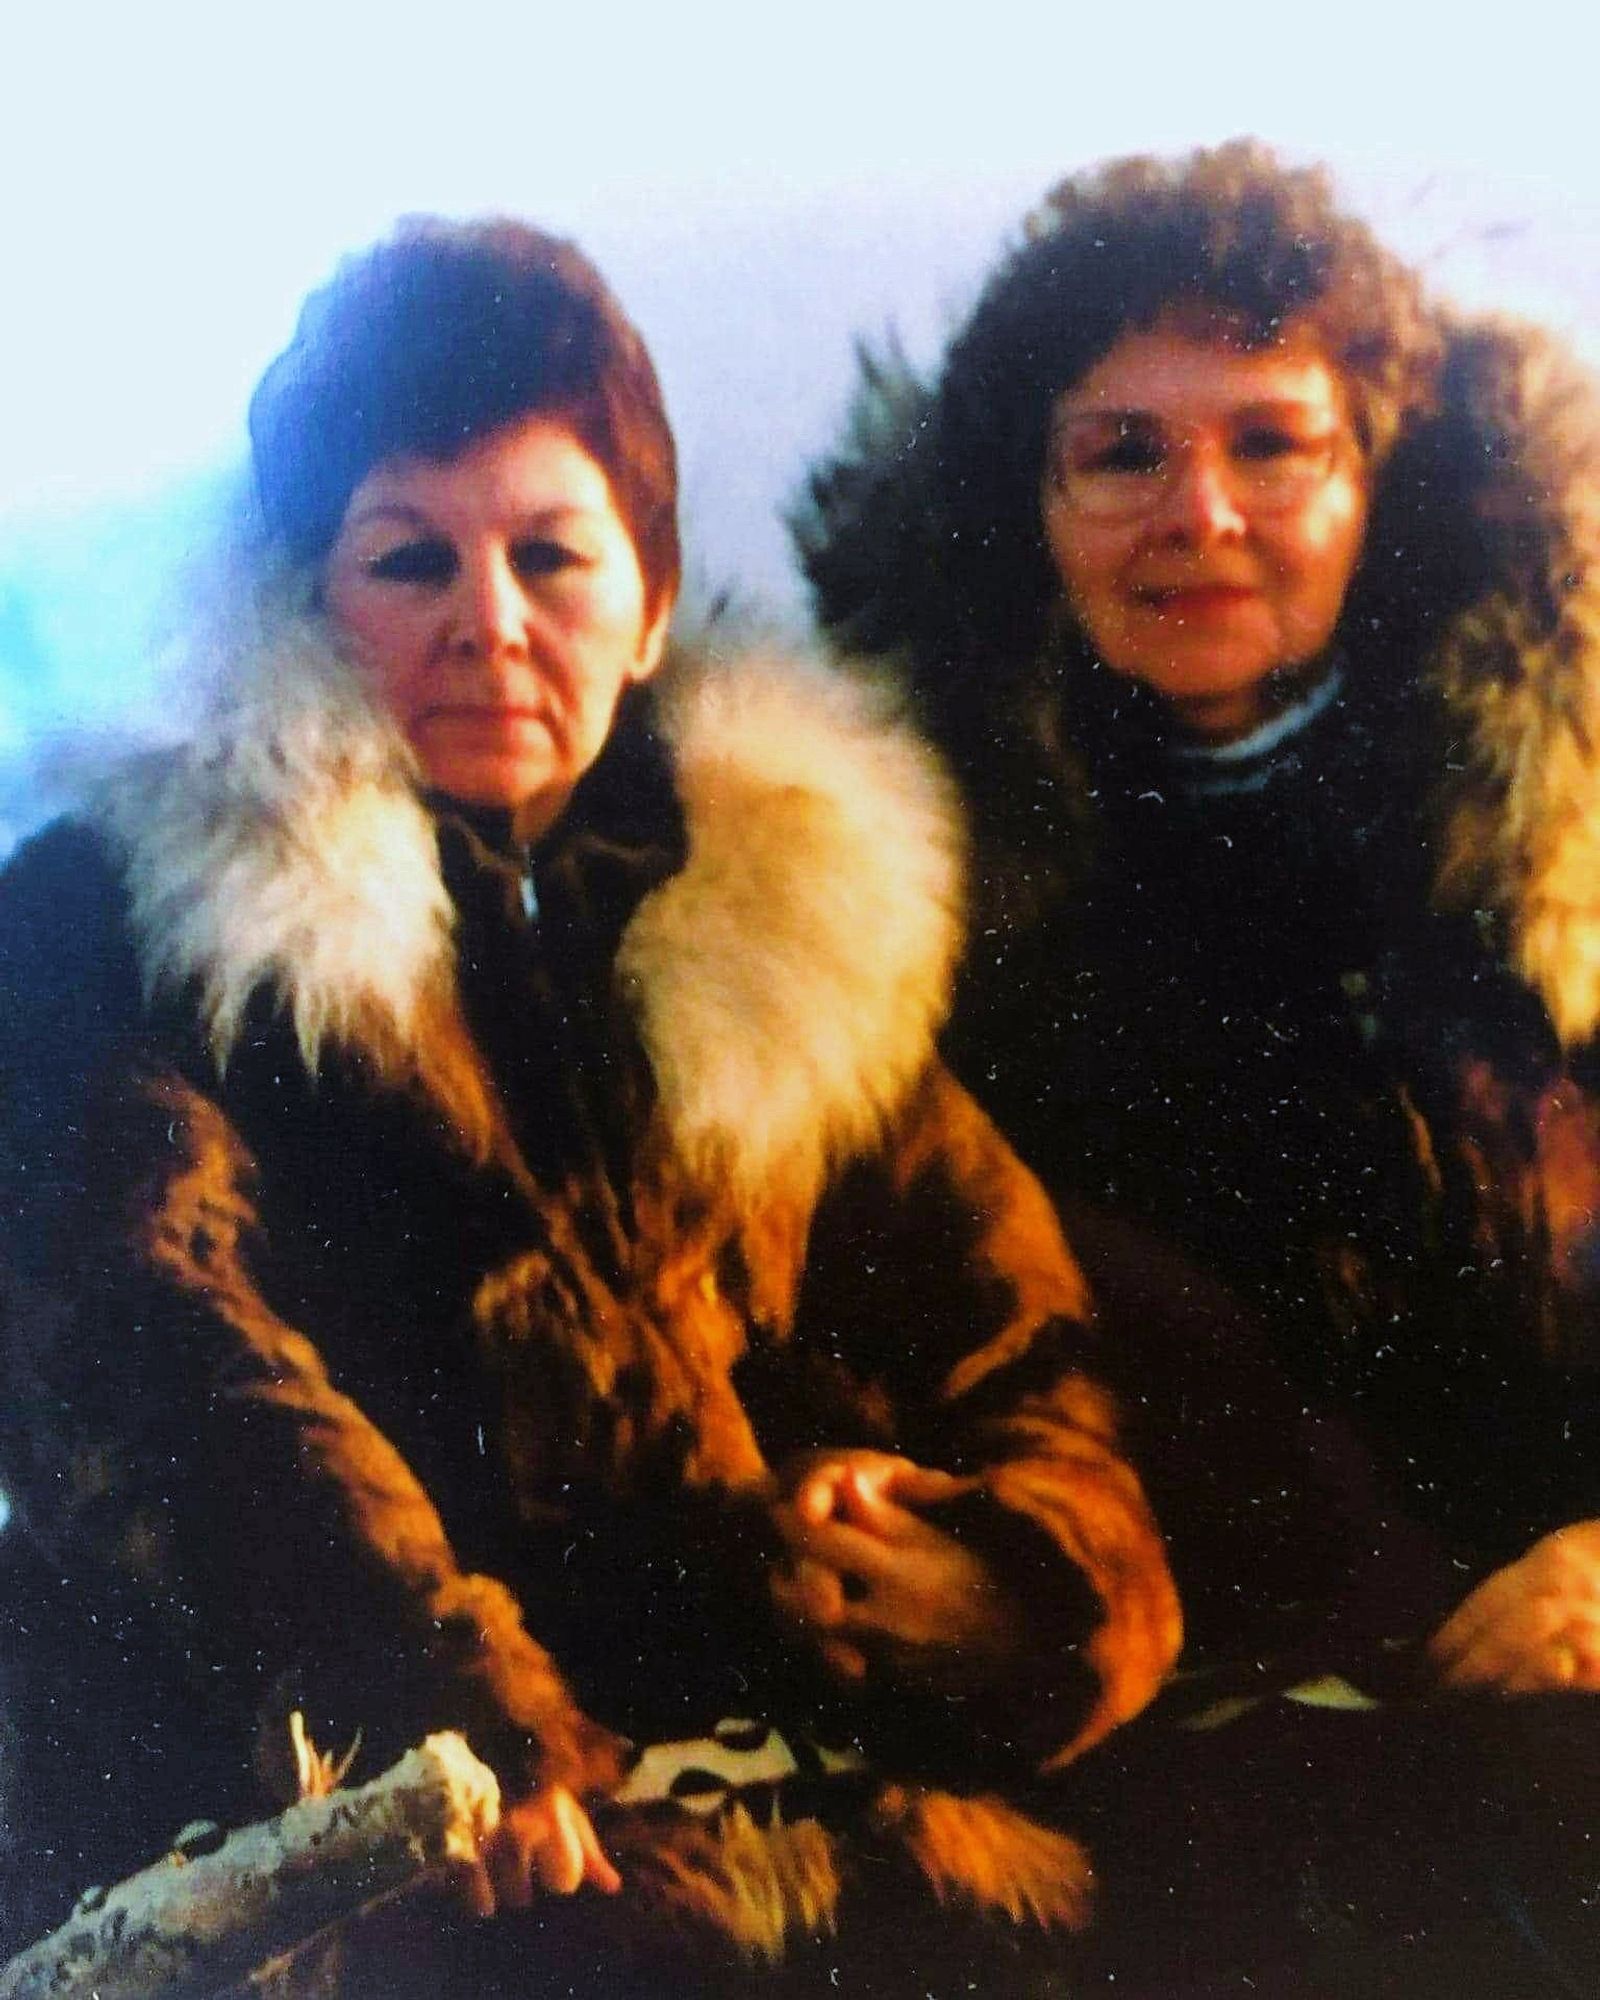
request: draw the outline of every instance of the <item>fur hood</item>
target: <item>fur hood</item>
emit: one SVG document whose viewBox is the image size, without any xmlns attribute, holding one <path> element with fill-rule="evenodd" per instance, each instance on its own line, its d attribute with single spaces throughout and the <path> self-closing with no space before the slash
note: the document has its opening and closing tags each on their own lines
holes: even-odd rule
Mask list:
<svg viewBox="0 0 1600 2000">
<path fill-rule="evenodd" d="M 1548 335 L 1499 322 L 1446 318 L 1439 408 L 1403 435 L 1379 477 L 1363 565 L 1352 588 L 1339 637 L 1353 692 L 1407 740 L 1434 863 L 1439 906 L 1476 912 L 1569 1045 L 1600 1032 L 1600 403 L 1588 374 Z M 854 407 L 838 451 L 818 466 L 792 522 L 823 626 L 840 645 L 903 662 L 930 724 L 961 770 L 979 827 L 1030 751 L 1070 786 L 1072 721 L 1033 641 L 997 633 L 1007 615 L 975 615 L 948 584 L 937 485 L 937 393 L 893 353 L 865 357 Z M 1093 815 L 1081 788 L 1060 823 Z"/>
<path fill-rule="evenodd" d="M 943 1016 L 959 937 L 960 843 L 952 791 L 934 758 L 898 719 L 887 686 L 854 682 L 773 651 L 735 658 L 702 644 L 678 649 L 652 691 L 686 821 L 688 863 L 643 900 L 622 938 L 616 972 L 654 1068 L 664 1141 L 688 1171 L 748 1194 L 778 1170 L 814 1185 L 829 1166 L 866 1148 L 929 1060 Z M 210 642 L 215 686 L 200 727 L 185 746 L 135 760 L 102 789 L 96 813 L 121 855 L 147 995 L 194 994 L 216 1064 L 226 1066 L 253 996 L 270 989 L 291 1019 L 308 1069 L 332 1046 L 361 1054 L 382 1074 L 420 1076 L 437 1090 L 448 1071 L 426 1048 L 455 1017 L 453 921 L 431 818 L 418 796 L 407 749 L 336 651 L 321 619 L 268 586 L 244 626 Z"/>
</svg>

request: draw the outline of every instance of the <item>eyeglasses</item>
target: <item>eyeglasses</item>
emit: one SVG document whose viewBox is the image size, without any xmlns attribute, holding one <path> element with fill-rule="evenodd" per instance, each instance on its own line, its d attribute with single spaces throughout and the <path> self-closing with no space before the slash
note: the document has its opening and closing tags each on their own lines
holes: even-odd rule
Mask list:
<svg viewBox="0 0 1600 2000">
<path fill-rule="evenodd" d="M 1295 511 L 1326 486 L 1353 442 L 1345 428 L 1303 427 L 1293 418 L 1241 413 L 1213 430 L 1174 430 L 1140 412 L 1067 415 L 1051 431 L 1047 477 L 1069 506 L 1085 516 L 1105 521 L 1134 520 L 1157 511 L 1168 500 L 1189 461 L 1202 451 L 1221 468 L 1235 503 L 1263 517 Z"/>
</svg>

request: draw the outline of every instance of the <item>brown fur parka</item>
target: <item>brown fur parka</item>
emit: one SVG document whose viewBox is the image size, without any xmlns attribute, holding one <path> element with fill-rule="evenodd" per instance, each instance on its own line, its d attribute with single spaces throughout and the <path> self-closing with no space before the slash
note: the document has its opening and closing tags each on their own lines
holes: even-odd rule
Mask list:
<svg viewBox="0 0 1600 2000">
<path fill-rule="evenodd" d="M 1333 643 L 1337 695 L 1246 797 L 1186 797 L 1155 702 L 1098 664 L 1064 607 L 1043 605 L 1034 627 L 1017 603 L 974 604 L 942 581 L 941 399 L 893 358 L 869 362 L 848 438 L 817 470 L 796 524 L 823 625 L 843 644 L 897 660 L 958 773 L 975 828 L 973 942 L 946 1048 L 955 1066 L 1057 1196 L 1168 1236 L 1243 1302 L 1296 1391 L 1355 1424 L 1386 1483 L 1373 1516 L 1421 1530 L 1439 1557 L 1430 1584 L 1392 1602 L 1393 1636 L 1419 1636 L 1483 1575 L 1562 1522 L 1600 1513 L 1600 406 L 1586 371 L 1543 332 L 1439 312 L 1434 390 L 1409 410 L 1377 471 L 1367 543 Z M 1164 1367 L 1172 1408 L 1199 1408 L 1222 1375 L 1203 1350 Z M 1183 1509 L 1165 1489 L 1159 1502 L 1183 1538 Z M 1213 1547 L 1178 1565 L 1217 1568 Z"/>
<path fill-rule="evenodd" d="M 780 1718 L 857 1744 L 876 1776 L 842 1847 L 823 1828 L 606 1821 L 638 1908 L 776 1954 L 787 1929 L 823 1930 L 860 1845 L 915 1857 L 940 1892 L 1050 1923 L 1080 1917 L 1086 1882 L 1076 1846 L 1006 1803 L 1142 1706 L 1174 1657 L 1179 1623 L 1160 1543 L 1096 1373 L 1084 1288 L 1043 1195 L 932 1052 L 957 937 L 959 846 L 943 779 L 881 698 L 784 661 L 686 662 L 621 717 L 609 748 L 531 864 L 493 820 L 424 799 L 312 615 L 276 609 L 233 640 L 207 720 L 188 746 L 129 767 L 86 815 L 25 847 L 0 886 L 0 1087 L 5 1391 L 0 1476 L 19 1517 L 8 1538 L 9 1868 L 33 1887 L 33 1926 L 61 1913 L 49 1898 L 142 1860 L 184 1816 L 251 1817 L 270 1801 L 291 1706 L 327 1745 L 361 1737 L 367 1771 L 427 1730 L 458 1726 L 512 1790 L 557 1779 L 603 1807 L 629 1738 L 692 1734 L 728 1713 Z M 1005 1685 L 955 1705 L 938 1685 L 835 1686 L 772 1609 L 770 1501 L 807 1452 L 854 1443 L 898 1451 L 972 1479 L 946 1518 L 1028 1599 L 1039 1644 Z"/>
</svg>

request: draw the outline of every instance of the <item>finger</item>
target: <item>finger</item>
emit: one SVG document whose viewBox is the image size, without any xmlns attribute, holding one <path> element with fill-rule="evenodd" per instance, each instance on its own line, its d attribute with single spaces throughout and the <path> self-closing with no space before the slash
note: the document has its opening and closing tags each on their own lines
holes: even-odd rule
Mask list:
<svg viewBox="0 0 1600 2000">
<path fill-rule="evenodd" d="M 481 1860 L 462 1865 L 456 1878 L 469 1913 L 480 1920 L 494 1916 L 497 1906 L 494 1891 L 487 1868 Z"/>
<path fill-rule="evenodd" d="M 1447 1660 L 1439 1659 L 1439 1681 L 1444 1687 L 1460 1690 L 1468 1690 L 1496 1684 L 1500 1675 L 1511 1670 L 1512 1660 L 1479 1646 L 1472 1646 L 1463 1649 Z"/>
<path fill-rule="evenodd" d="M 800 1560 L 819 1564 L 840 1575 L 854 1575 L 870 1584 L 894 1570 L 904 1547 L 904 1539 L 892 1540 L 863 1528 L 835 1519 L 809 1530 L 796 1547 Z M 924 1526 L 907 1517 L 918 1528 Z"/>
<path fill-rule="evenodd" d="M 887 1496 L 888 1471 L 886 1467 L 850 1467 L 837 1487 L 834 1512 L 836 1520 L 881 1537 L 898 1538 L 905 1533 L 907 1525 L 914 1518 Z"/>
<path fill-rule="evenodd" d="M 822 1563 L 810 1558 L 803 1558 L 786 1571 L 775 1571 L 770 1579 L 771 1591 L 780 1608 L 801 1624 L 826 1628 L 839 1623 L 845 1614 L 846 1604 L 843 1582 L 838 1573 Z"/>
<path fill-rule="evenodd" d="M 1440 1677 L 1442 1685 L 1460 1691 L 1492 1689 L 1504 1693 L 1528 1693 L 1568 1683 L 1557 1679 L 1560 1658 L 1543 1639 L 1533 1640 L 1526 1634 L 1512 1629 L 1487 1633 L 1443 1668 Z"/>
<path fill-rule="evenodd" d="M 813 1546 L 816 1537 L 833 1523 L 838 1485 L 827 1483 L 823 1489 L 806 1489 L 792 1500 L 776 1504 L 771 1510 L 771 1518 L 787 1548 L 797 1554 L 803 1554 Z M 818 1491 L 825 1491 L 825 1499 L 818 1499 Z"/>
<path fill-rule="evenodd" d="M 887 1475 L 882 1486 L 883 1495 L 904 1507 L 916 1508 L 943 1504 L 977 1489 L 979 1482 L 971 1477 L 959 1477 L 939 1469 L 922 1465 L 910 1459 L 901 1458 L 888 1461 Z"/>
<path fill-rule="evenodd" d="M 534 1847 L 531 1856 L 531 1874 L 547 1891 L 562 1895 L 572 1895 L 583 1882 L 585 1866 L 583 1846 L 573 1813 L 582 1811 L 568 1792 L 557 1790 L 551 1797 L 545 1838 Z"/>
<path fill-rule="evenodd" d="M 1476 1588 L 1443 1624 L 1428 1643 L 1428 1652 L 1438 1663 L 1457 1660 L 1480 1645 L 1515 1607 L 1516 1592 L 1505 1587 L 1504 1572 Z"/>
<path fill-rule="evenodd" d="M 867 1677 L 867 1656 L 860 1647 L 842 1639 L 830 1638 L 823 1643 L 819 1650 L 826 1665 L 842 1679 L 852 1683 L 859 1683 Z"/>
<path fill-rule="evenodd" d="M 827 1520 L 834 1511 L 839 1487 L 847 1469 L 840 1461 L 829 1460 L 810 1469 L 793 1496 L 793 1507 L 803 1523 L 814 1525 Z"/>
<path fill-rule="evenodd" d="M 1492 1684 L 1502 1693 L 1512 1695 L 1558 1692 L 1574 1687 L 1577 1668 L 1576 1650 L 1562 1643 L 1554 1646 L 1527 1650 L 1513 1659 L 1494 1676 Z"/>
<path fill-rule="evenodd" d="M 1510 1692 L 1523 1692 L 1576 1690 L 1591 1691 L 1600 1683 L 1600 1633 L 1585 1620 L 1567 1623 L 1559 1632 L 1538 1647 L 1529 1648 L 1518 1677 L 1505 1683 Z"/>
<path fill-rule="evenodd" d="M 584 1882 L 590 1882 L 607 1896 L 614 1896 L 622 1886 L 622 1876 L 616 1872 L 594 1829 L 594 1822 L 570 1792 L 564 1792 L 556 1804 L 556 1810 L 576 1847 L 580 1872 L 574 1889 Z"/>
<path fill-rule="evenodd" d="M 621 1891 L 623 1884 L 621 1875 L 602 1848 L 598 1835 L 587 1812 L 574 1801 L 574 1808 L 578 1816 L 577 1828 L 584 1864 L 585 1880 L 603 1893 L 613 1896 Z"/>
<path fill-rule="evenodd" d="M 521 1823 L 515 1815 L 507 1815 L 486 1847 L 482 1856 L 491 1896 L 490 1914 L 499 1909 L 523 1909 L 530 1905 L 532 1897 L 529 1875 L 530 1847 Z"/>
</svg>

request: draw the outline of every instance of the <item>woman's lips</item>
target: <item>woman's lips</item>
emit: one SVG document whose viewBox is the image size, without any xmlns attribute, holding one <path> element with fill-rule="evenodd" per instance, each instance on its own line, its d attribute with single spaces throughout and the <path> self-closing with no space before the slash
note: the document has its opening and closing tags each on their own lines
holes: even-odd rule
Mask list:
<svg viewBox="0 0 1600 2000">
<path fill-rule="evenodd" d="M 1135 589 L 1134 598 L 1141 606 L 1171 616 L 1200 617 L 1224 614 L 1257 601 L 1259 594 L 1252 586 L 1227 583 L 1199 583 L 1168 586 L 1146 586 Z"/>
<path fill-rule="evenodd" d="M 535 729 L 549 731 L 553 728 L 552 719 L 545 710 L 485 704 L 437 704 L 424 711 L 418 722 L 424 727 L 437 726 L 493 733 L 521 733 Z"/>
</svg>

